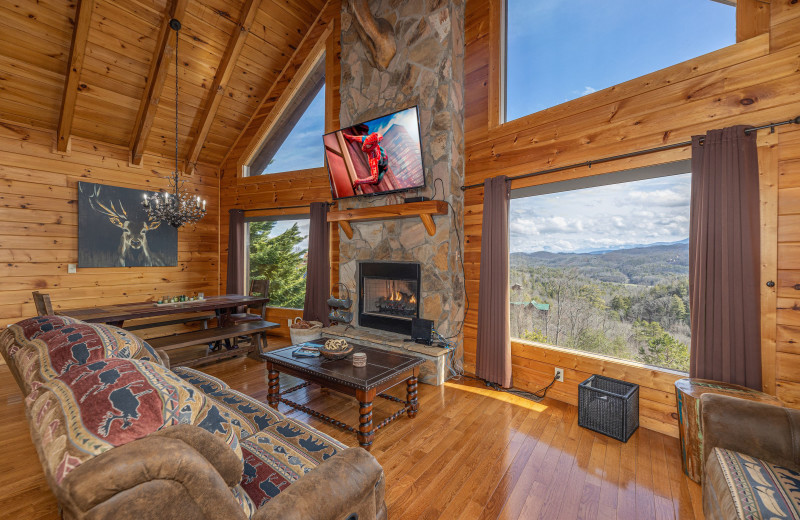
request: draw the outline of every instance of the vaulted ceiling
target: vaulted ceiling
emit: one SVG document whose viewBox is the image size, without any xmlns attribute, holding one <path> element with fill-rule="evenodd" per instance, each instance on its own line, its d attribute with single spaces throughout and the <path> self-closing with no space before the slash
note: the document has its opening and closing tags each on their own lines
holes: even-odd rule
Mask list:
<svg viewBox="0 0 800 520">
<path fill-rule="evenodd" d="M 144 154 L 174 155 L 174 124 L 175 66 L 173 59 L 174 33 L 166 28 L 171 17 L 179 19 L 183 26 L 179 34 L 179 156 L 189 163 L 219 164 L 236 140 L 323 7 L 325 0 L 75 0 L 14 0 L 0 3 L 0 120 L 57 131 L 59 149 L 64 150 L 71 135 L 130 148 L 134 163 Z"/>
</svg>

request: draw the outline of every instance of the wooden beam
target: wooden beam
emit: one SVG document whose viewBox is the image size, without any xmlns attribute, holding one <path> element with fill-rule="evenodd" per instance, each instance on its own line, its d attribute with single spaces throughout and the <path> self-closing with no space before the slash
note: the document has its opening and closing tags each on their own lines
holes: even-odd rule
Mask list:
<svg viewBox="0 0 800 520">
<path fill-rule="evenodd" d="M 307 43 L 319 26 L 324 24 L 323 15 L 329 6 L 331 0 L 327 0 L 314 21 L 309 27 L 302 39 L 300 43 L 295 49 L 292 55 L 286 63 L 267 92 L 261 100 L 257 109 L 251 116 L 241 132 L 239 134 L 221 162 L 220 167 L 224 166 L 229 159 L 241 140 L 245 137 L 257 115 L 260 113 L 263 107 L 272 97 L 281 80 L 290 73 L 291 68 L 304 49 Z M 242 165 L 240 157 L 237 163 L 237 168 L 241 171 Z"/>
<path fill-rule="evenodd" d="M 95 0 L 78 0 L 68 63 L 69 67 L 66 76 L 57 131 L 57 150 L 62 153 L 67 151 L 71 134 L 77 96 L 80 77 L 87 43 L 91 17 Z"/>
<path fill-rule="evenodd" d="M 225 90 L 244 46 L 245 41 L 262 0 L 246 0 L 236 27 L 224 53 L 215 75 L 211 88 L 211 93 L 203 110 L 198 127 L 189 149 L 186 160 L 187 168 L 189 172 L 193 171 L 195 164 L 204 144 L 219 106 L 223 98 Z"/>
<path fill-rule="evenodd" d="M 351 222 L 405 218 L 418 216 L 421 220 L 426 230 L 430 236 L 435 235 L 436 228 L 432 215 L 446 215 L 448 211 L 447 202 L 439 200 L 419 202 L 364 208 L 328 211 L 327 222 L 337 222 L 348 237 L 352 238 Z"/>
<path fill-rule="evenodd" d="M 764 33 L 769 32 L 769 22 L 770 4 L 769 0 L 739 0 L 736 4 L 736 41 L 739 42 L 749 39 Z"/>
<path fill-rule="evenodd" d="M 736 4 L 736 41 L 740 42 L 768 32 L 770 27 L 770 0 L 738 0 Z"/>
<path fill-rule="evenodd" d="M 152 127 L 154 118 L 167 75 L 168 69 L 174 55 L 176 33 L 169 26 L 169 20 L 174 19 L 181 19 L 185 12 L 188 0 L 172 0 L 171 8 L 166 14 L 158 38 L 153 58 L 151 63 L 145 90 L 145 95 L 140 104 L 130 143 L 131 157 L 131 163 L 141 165 L 145 145 Z"/>
</svg>

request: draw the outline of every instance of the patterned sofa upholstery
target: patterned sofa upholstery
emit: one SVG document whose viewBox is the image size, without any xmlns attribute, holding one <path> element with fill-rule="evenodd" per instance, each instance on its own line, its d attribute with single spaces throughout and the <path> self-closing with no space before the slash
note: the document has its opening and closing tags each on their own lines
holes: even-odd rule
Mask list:
<svg viewBox="0 0 800 520">
<path fill-rule="evenodd" d="M 800 520 L 800 411 L 723 395 L 705 394 L 701 398 L 701 410 L 705 457 L 703 481 L 703 509 L 707 520 L 736 519 Z"/>
<path fill-rule="evenodd" d="M 233 389 L 220 380 L 188 367 L 169 368 L 168 359 L 131 333 L 115 327 L 82 323 L 67 317 L 45 316 L 21 321 L 0 333 L 0 350 L 24 396 L 30 431 L 47 479 L 67 519 L 135 518 L 139 520 L 175 518 L 232 519 L 282 519 L 345 518 L 354 513 L 361 519 L 386 518 L 383 473 L 376 460 L 361 448 L 349 449 L 336 440 Z"/>
</svg>

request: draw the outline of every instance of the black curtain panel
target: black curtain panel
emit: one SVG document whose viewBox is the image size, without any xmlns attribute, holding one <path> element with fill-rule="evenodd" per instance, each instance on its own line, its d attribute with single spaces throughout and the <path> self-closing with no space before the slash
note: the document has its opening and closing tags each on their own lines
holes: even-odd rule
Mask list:
<svg viewBox="0 0 800 520">
<path fill-rule="evenodd" d="M 690 245 L 690 290 L 691 338 L 690 376 L 737 384 L 761 390 L 760 291 L 759 178 L 756 139 L 756 133 L 745 134 L 745 126 L 736 126 L 693 137 L 692 156 Z"/>
<path fill-rule="evenodd" d="M 484 188 L 484 206 L 481 244 L 476 372 L 477 376 L 507 388 L 512 387 L 512 372 L 510 335 L 509 284 L 509 186 L 506 176 L 499 176 L 485 180 Z"/>
<path fill-rule="evenodd" d="M 227 271 L 226 294 L 231 294 L 240 295 L 245 294 L 244 282 L 245 254 L 244 245 L 245 241 L 244 232 L 245 234 L 244 211 L 240 209 L 231 209 L 229 212 L 229 231 Z"/>
<path fill-rule="evenodd" d="M 329 225 L 327 221 L 328 204 L 323 202 L 316 202 L 310 204 L 310 224 L 308 258 L 306 278 L 306 290 L 303 315 L 303 319 L 323 322 L 325 326 L 329 325 L 327 300 L 330 294 L 330 254 Z"/>
</svg>

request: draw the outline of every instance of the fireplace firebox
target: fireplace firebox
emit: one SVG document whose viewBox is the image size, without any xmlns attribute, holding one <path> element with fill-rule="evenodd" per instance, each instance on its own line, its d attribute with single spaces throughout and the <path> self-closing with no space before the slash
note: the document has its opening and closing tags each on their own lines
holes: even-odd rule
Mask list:
<svg viewBox="0 0 800 520">
<path fill-rule="evenodd" d="M 361 326 L 409 335 L 411 334 L 411 319 L 419 317 L 420 299 L 420 263 L 380 262 L 363 262 L 358 264 L 359 297 L 358 322 Z"/>
</svg>

